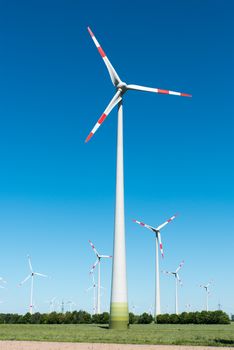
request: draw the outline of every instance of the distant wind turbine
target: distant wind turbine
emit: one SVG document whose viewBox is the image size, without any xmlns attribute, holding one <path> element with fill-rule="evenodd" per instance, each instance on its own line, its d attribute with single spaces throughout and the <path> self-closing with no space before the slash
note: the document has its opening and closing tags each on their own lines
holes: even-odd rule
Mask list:
<svg viewBox="0 0 234 350">
<path fill-rule="evenodd" d="M 72 306 L 75 306 L 76 305 L 75 302 L 71 301 L 71 300 L 67 301 L 66 303 L 69 307 L 69 311 L 71 314 L 72 310 Z"/>
<path fill-rule="evenodd" d="M 184 261 L 182 261 L 179 265 L 177 269 L 173 272 L 169 271 L 164 271 L 162 272 L 166 274 L 173 275 L 175 278 L 175 312 L 176 314 L 180 313 L 178 311 L 178 281 L 181 286 L 182 284 L 182 283 L 178 273 L 181 268 L 183 267 L 184 263 Z"/>
<path fill-rule="evenodd" d="M 142 222 L 136 220 L 132 220 L 141 226 L 145 227 L 150 230 L 155 234 L 156 250 L 156 254 L 155 259 L 156 257 L 155 264 L 156 271 L 155 284 L 155 322 L 156 320 L 157 315 L 161 314 L 160 290 L 160 285 L 159 264 L 159 247 L 161 252 L 162 257 L 164 257 L 164 255 L 161 237 L 161 232 L 160 234 L 161 229 L 165 227 L 168 223 L 175 219 L 176 215 L 173 215 L 172 217 L 167 220 L 167 221 L 155 228 Z"/>
<path fill-rule="evenodd" d="M 96 292 L 97 284 L 95 282 L 94 275 L 92 272 L 91 276 L 92 274 L 92 285 L 88 288 L 86 289 L 86 293 L 87 292 L 92 289 L 93 291 L 93 304 L 92 313 L 93 315 L 96 314 L 97 305 L 96 304 Z"/>
<path fill-rule="evenodd" d="M 114 107 L 118 105 L 117 150 L 116 175 L 116 189 L 115 212 L 114 243 L 113 255 L 111 296 L 110 315 L 110 328 L 127 329 L 129 322 L 128 300 L 127 291 L 126 255 L 125 240 L 124 195 L 124 181 L 123 158 L 123 109 L 122 100 L 125 93 L 129 90 L 134 90 L 153 93 L 188 97 L 192 96 L 189 94 L 156 88 L 152 88 L 133 84 L 127 84 L 121 80 L 90 28 L 88 26 L 88 30 L 95 45 L 105 64 L 110 76 L 112 82 L 115 88 L 116 92 L 101 116 L 87 137 L 86 142 L 90 140 L 94 134 L 105 120 Z"/>
<path fill-rule="evenodd" d="M 209 284 L 204 285 L 200 285 L 201 288 L 204 288 L 206 295 L 206 311 L 209 311 L 209 300 L 210 292 L 209 287 L 211 284 L 211 282 L 207 283 Z"/>
<path fill-rule="evenodd" d="M 34 285 L 34 280 L 35 276 L 46 277 L 48 276 L 37 272 L 34 272 L 32 266 L 30 256 L 28 256 L 28 261 L 29 265 L 30 273 L 19 285 L 20 286 L 22 286 L 25 282 L 31 278 L 31 282 L 30 299 L 30 303 L 29 310 L 30 314 L 33 314 L 33 310 L 34 306 L 33 301 L 34 303 L 33 295 L 34 289 L 33 291 Z"/>
<path fill-rule="evenodd" d="M 97 264 L 98 264 L 98 277 L 97 294 L 97 313 L 100 314 L 101 312 L 101 273 L 100 266 L 102 257 L 103 258 L 112 258 L 112 256 L 106 255 L 102 255 L 98 253 L 95 247 L 91 241 L 89 239 L 89 244 L 90 244 L 97 258 L 96 262 L 95 262 L 90 271 L 90 273 L 93 273 L 94 270 Z"/>
<path fill-rule="evenodd" d="M 51 314 L 54 310 L 55 312 L 55 303 L 56 297 L 54 297 L 50 300 L 45 302 L 49 304 L 49 311 Z"/>
</svg>

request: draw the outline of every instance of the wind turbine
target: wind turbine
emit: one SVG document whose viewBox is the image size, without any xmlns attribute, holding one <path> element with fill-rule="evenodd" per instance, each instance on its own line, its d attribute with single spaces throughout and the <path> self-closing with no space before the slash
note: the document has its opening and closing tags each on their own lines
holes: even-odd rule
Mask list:
<svg viewBox="0 0 234 350">
<path fill-rule="evenodd" d="M 175 278 L 175 312 L 176 314 L 180 313 L 178 311 L 178 281 L 181 286 L 182 284 L 182 282 L 180 278 L 178 273 L 181 268 L 183 267 L 184 263 L 184 261 L 182 261 L 179 265 L 177 269 L 173 272 L 169 271 L 163 271 L 163 273 L 169 274 L 174 276 Z"/>
<path fill-rule="evenodd" d="M 206 311 L 209 311 L 209 306 L 208 302 L 210 293 L 209 287 L 211 284 L 211 282 L 207 283 L 209 284 L 204 285 L 200 285 L 200 287 L 205 289 L 206 295 Z"/>
<path fill-rule="evenodd" d="M 175 219 L 176 215 L 173 215 L 172 217 L 167 220 L 167 221 L 155 228 L 142 222 L 136 220 L 132 220 L 136 223 L 144 227 L 145 227 L 155 233 L 156 251 L 156 256 L 155 265 L 156 269 L 155 288 L 155 321 L 157 321 L 157 315 L 161 314 L 160 291 L 160 285 L 159 264 L 159 255 L 158 248 L 160 248 L 161 254 L 163 258 L 164 256 L 160 230 L 164 227 L 170 222 Z"/>
<path fill-rule="evenodd" d="M 95 282 L 94 275 L 92 272 L 92 284 L 87 290 L 86 288 L 86 292 L 87 292 L 92 289 L 93 289 L 93 308 L 92 312 L 93 310 L 93 315 L 96 314 L 97 307 L 96 302 L 96 288 L 97 286 Z"/>
<path fill-rule="evenodd" d="M 45 302 L 49 304 L 49 311 L 51 314 L 54 310 L 55 312 L 55 303 L 56 297 L 54 297 L 50 300 Z"/>
<path fill-rule="evenodd" d="M 31 282 L 30 299 L 30 305 L 29 310 L 30 314 L 33 314 L 33 306 L 34 308 L 33 301 L 33 296 L 34 280 L 35 276 L 46 277 L 48 276 L 37 272 L 34 272 L 32 266 L 30 256 L 28 256 L 28 261 L 29 265 L 30 273 L 19 285 L 20 286 L 22 286 L 25 282 L 31 278 Z"/>
<path fill-rule="evenodd" d="M 117 150 L 116 173 L 116 191 L 115 214 L 114 242 L 113 253 L 112 278 L 111 300 L 110 309 L 110 328 L 114 328 L 127 329 L 129 322 L 127 288 L 126 261 L 125 234 L 124 211 L 124 186 L 123 163 L 123 112 L 122 99 L 127 90 L 135 90 L 163 94 L 191 97 L 190 94 L 155 88 L 146 87 L 132 84 L 129 85 L 122 81 L 101 47 L 90 28 L 88 26 L 88 30 L 94 43 L 106 66 L 113 84 L 116 90 L 115 94 L 99 119 L 91 131 L 85 141 L 88 142 L 104 121 L 113 108 L 118 104 Z"/>
<path fill-rule="evenodd" d="M 92 267 L 90 271 L 90 273 L 93 273 L 94 270 L 97 264 L 98 264 L 98 277 L 97 294 L 97 314 L 100 314 L 101 312 L 101 306 L 100 302 L 101 292 L 101 271 L 100 266 L 102 257 L 103 258 L 112 258 L 112 256 L 106 255 L 100 255 L 97 251 L 95 247 L 91 241 L 89 239 L 89 242 L 94 252 L 97 257 L 97 259 L 96 261 Z"/>
<path fill-rule="evenodd" d="M 69 305 L 69 311 L 71 314 L 72 310 L 72 306 L 75 306 L 76 304 L 76 303 L 70 300 L 65 303 L 68 305 Z"/>
</svg>

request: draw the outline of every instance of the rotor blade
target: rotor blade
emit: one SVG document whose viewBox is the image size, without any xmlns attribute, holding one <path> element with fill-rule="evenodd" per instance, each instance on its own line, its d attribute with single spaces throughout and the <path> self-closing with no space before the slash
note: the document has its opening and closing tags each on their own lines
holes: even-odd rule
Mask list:
<svg viewBox="0 0 234 350">
<path fill-rule="evenodd" d="M 120 96 L 121 92 L 122 91 L 117 91 L 117 92 L 112 99 L 108 105 L 104 112 L 98 120 L 97 122 L 87 137 L 85 141 L 87 143 L 91 138 L 100 126 L 104 121 L 108 115 L 117 104 L 121 101 L 122 97 Z"/>
<path fill-rule="evenodd" d="M 173 275 L 175 273 L 172 272 L 163 270 L 162 273 L 167 274 Z"/>
<path fill-rule="evenodd" d="M 28 256 L 28 261 L 31 272 L 33 272 L 32 264 L 31 263 L 31 259 L 29 255 Z"/>
<path fill-rule="evenodd" d="M 99 261 L 98 258 L 97 260 L 92 267 L 90 271 L 90 274 L 93 273 L 94 270 L 96 266 Z"/>
<path fill-rule="evenodd" d="M 157 88 L 153 88 L 141 86 L 140 85 L 130 84 L 131 85 L 127 85 L 127 89 L 131 90 L 135 90 L 148 92 L 152 92 L 160 94 L 165 94 L 181 96 L 188 97 L 192 97 L 192 95 L 190 94 L 179 92 L 168 90 L 161 89 Z"/>
<path fill-rule="evenodd" d="M 180 278 L 178 273 L 176 273 L 176 277 L 180 285 L 182 286 L 182 282 Z"/>
<path fill-rule="evenodd" d="M 111 79 L 114 86 L 117 86 L 121 81 L 117 73 L 110 62 L 94 35 L 90 28 L 88 26 L 89 35 L 90 33 L 92 40 L 93 38 L 94 43 L 97 48 L 99 52 L 99 53 L 103 59 L 104 62 L 107 68 Z"/>
<path fill-rule="evenodd" d="M 160 232 L 157 232 L 158 239 L 159 243 L 159 245 L 162 257 L 164 258 L 164 253 L 161 239 L 161 235 Z"/>
<path fill-rule="evenodd" d="M 112 258 L 112 256 L 105 255 L 101 255 L 98 257 L 103 258 Z"/>
<path fill-rule="evenodd" d="M 142 222 L 138 221 L 134 219 L 133 218 L 133 222 L 134 222 L 142 226 L 147 228 L 152 231 L 155 232 L 157 231 L 157 229 L 153 227 Z"/>
<path fill-rule="evenodd" d="M 174 215 L 165 222 L 156 228 L 156 230 L 160 230 L 170 222 L 175 219 L 176 215 L 177 214 Z"/>
<path fill-rule="evenodd" d="M 23 281 L 19 283 L 19 286 L 23 285 L 31 276 L 31 274 L 27 276 Z"/>
<path fill-rule="evenodd" d="M 89 244 L 90 244 L 95 254 L 99 257 L 99 254 L 96 249 L 93 243 L 89 240 Z"/>
<path fill-rule="evenodd" d="M 184 261 L 182 261 L 179 265 L 175 272 L 177 273 L 183 266 L 184 265 Z"/>
<path fill-rule="evenodd" d="M 47 277 L 49 276 L 39 273 L 36 272 L 33 274 L 41 277 Z"/>
</svg>

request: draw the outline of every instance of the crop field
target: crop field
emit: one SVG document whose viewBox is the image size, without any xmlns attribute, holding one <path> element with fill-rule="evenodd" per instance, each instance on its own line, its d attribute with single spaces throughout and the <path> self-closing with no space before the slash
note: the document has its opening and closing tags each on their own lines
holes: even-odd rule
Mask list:
<svg viewBox="0 0 234 350">
<path fill-rule="evenodd" d="M 22 340 L 58 342 L 75 342 L 98 343 L 111 343 L 134 344 L 158 344 L 185 345 L 230 346 L 234 346 L 234 323 L 230 325 L 156 325 L 152 324 L 148 325 L 131 325 L 129 330 L 123 331 L 109 330 L 107 326 L 90 324 L 91 325 L 29 325 L 21 324 L 14 325 L 0 324 L 0 340 Z"/>
</svg>

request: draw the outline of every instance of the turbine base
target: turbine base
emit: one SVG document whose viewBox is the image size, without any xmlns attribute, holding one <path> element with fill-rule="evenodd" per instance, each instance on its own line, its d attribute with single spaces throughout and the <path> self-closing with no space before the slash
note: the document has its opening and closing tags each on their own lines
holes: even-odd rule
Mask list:
<svg viewBox="0 0 234 350">
<path fill-rule="evenodd" d="M 111 303 L 110 314 L 110 319 L 109 328 L 112 329 L 117 329 L 121 330 L 128 329 L 129 325 L 129 316 L 128 305 L 127 303 L 113 302 L 115 303 Z"/>
</svg>

